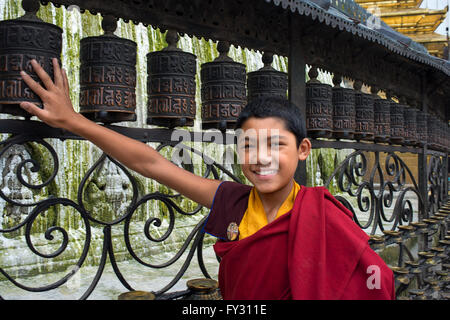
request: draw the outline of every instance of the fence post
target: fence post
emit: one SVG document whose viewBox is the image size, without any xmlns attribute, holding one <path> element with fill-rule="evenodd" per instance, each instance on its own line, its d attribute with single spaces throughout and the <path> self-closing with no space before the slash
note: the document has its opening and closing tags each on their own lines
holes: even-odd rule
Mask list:
<svg viewBox="0 0 450 320">
<path fill-rule="evenodd" d="M 428 207 L 429 209 L 428 200 L 428 166 L 427 161 L 428 137 L 423 145 L 422 152 L 418 154 L 418 164 L 419 186 L 419 191 L 423 200 L 423 215 L 418 217 L 420 221 L 424 218 L 428 218 L 429 214 Z M 426 93 L 426 73 L 421 78 L 421 95 L 420 108 L 422 112 L 427 113 L 428 111 L 427 105 L 428 101 Z M 427 235 L 421 235 L 419 238 L 419 250 L 423 252 L 428 245 L 428 239 Z"/>
<path fill-rule="evenodd" d="M 299 108 L 303 117 L 303 123 L 306 129 L 306 66 L 304 54 L 300 36 L 301 28 L 297 15 L 289 14 L 289 22 L 290 41 L 288 61 L 288 77 L 289 75 L 288 90 L 289 100 Z M 306 161 L 299 161 L 299 163 L 294 178 L 300 185 L 307 185 Z"/>
</svg>

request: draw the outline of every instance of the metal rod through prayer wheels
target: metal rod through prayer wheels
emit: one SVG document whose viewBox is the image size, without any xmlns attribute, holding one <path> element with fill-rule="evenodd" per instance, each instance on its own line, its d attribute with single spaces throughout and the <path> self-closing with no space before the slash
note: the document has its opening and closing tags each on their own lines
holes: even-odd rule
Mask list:
<svg viewBox="0 0 450 320">
<path fill-rule="evenodd" d="M 196 55 L 183 51 L 176 47 L 179 38 L 177 32 L 169 29 L 166 35 L 166 39 L 168 46 L 160 51 L 147 53 L 148 77 L 147 81 L 148 89 L 147 124 L 172 128 L 178 126 L 193 126 L 196 113 L 196 103 L 195 99 L 196 87 L 195 77 L 196 73 Z"/>
<path fill-rule="evenodd" d="M 284 72 L 278 71 L 272 67 L 273 58 L 273 54 L 269 52 L 264 52 L 262 59 L 265 66 L 256 71 L 248 73 L 247 77 L 248 99 L 249 103 L 252 99 L 267 96 L 276 96 L 286 98 L 287 96 L 288 78 L 288 74 Z"/>
<path fill-rule="evenodd" d="M 136 106 L 136 95 L 135 91 L 136 85 L 136 43 L 130 40 L 121 38 L 113 34 L 116 27 L 116 19 L 111 16 L 105 16 L 102 22 L 102 26 L 106 34 L 95 37 L 88 37 L 81 40 L 80 57 L 81 62 L 80 71 L 80 113 L 91 120 L 105 123 L 109 123 L 125 121 L 136 121 L 136 116 L 135 112 Z"/>
<path fill-rule="evenodd" d="M 205 63 L 201 65 L 201 81 L 202 85 L 201 89 L 202 103 L 202 125 L 203 129 L 215 128 L 223 131 L 228 128 L 234 128 L 237 118 L 246 104 L 247 100 L 246 93 L 246 65 L 235 62 L 227 55 L 230 46 L 228 42 L 220 41 L 217 47 L 220 54 L 213 62 Z"/>
<path fill-rule="evenodd" d="M 317 68 L 313 66 L 309 71 L 308 76 L 309 74 L 310 79 L 306 84 L 306 125 L 308 137 L 315 138 L 328 138 L 332 137 L 333 123 L 332 87 L 330 85 L 321 83 L 317 78 L 318 74 Z"/>
<path fill-rule="evenodd" d="M 390 101 L 386 99 L 383 99 L 377 95 L 379 89 L 373 86 L 372 85 L 371 92 L 374 97 L 374 140 L 377 142 L 387 142 L 389 138 L 390 132 Z"/>
<path fill-rule="evenodd" d="M 361 92 L 362 82 L 358 80 L 354 81 L 355 97 L 355 131 L 354 138 L 358 140 L 364 139 L 365 140 L 372 140 L 374 136 L 374 100 L 373 95 Z"/>
<path fill-rule="evenodd" d="M 28 113 L 19 106 L 20 102 L 24 101 L 33 103 L 42 108 L 42 102 L 38 96 L 30 89 L 22 79 L 19 71 L 23 70 L 29 74 L 34 80 L 43 85 L 41 81 L 35 73 L 30 61 L 34 58 L 53 79 L 53 68 L 52 59 L 56 58 L 60 61 L 61 50 L 62 46 L 62 29 L 55 25 L 44 22 L 35 16 L 39 8 L 39 1 L 23 0 L 22 5 L 27 14 L 17 19 L 0 21 L 0 113 L 6 113 L 18 116 L 31 117 Z"/>
<path fill-rule="evenodd" d="M 342 78 L 339 74 L 335 74 L 333 78 L 333 82 L 334 86 L 332 89 L 333 113 L 333 137 L 339 139 L 352 139 L 354 135 L 355 127 L 355 94 L 353 89 L 346 88 L 342 88 L 340 85 Z"/>
</svg>

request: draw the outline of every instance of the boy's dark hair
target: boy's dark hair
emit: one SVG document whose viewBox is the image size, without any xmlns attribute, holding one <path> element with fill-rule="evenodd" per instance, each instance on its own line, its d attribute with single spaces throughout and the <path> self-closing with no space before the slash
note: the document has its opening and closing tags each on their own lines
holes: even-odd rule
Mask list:
<svg viewBox="0 0 450 320">
<path fill-rule="evenodd" d="M 252 99 L 241 112 L 236 122 L 235 129 L 240 129 L 247 120 L 252 117 L 259 118 L 275 117 L 281 119 L 285 124 L 286 129 L 294 134 L 296 138 L 297 148 L 306 136 L 306 129 L 304 124 L 303 117 L 298 107 L 288 100 L 281 97 L 270 97 L 261 97 Z"/>
</svg>

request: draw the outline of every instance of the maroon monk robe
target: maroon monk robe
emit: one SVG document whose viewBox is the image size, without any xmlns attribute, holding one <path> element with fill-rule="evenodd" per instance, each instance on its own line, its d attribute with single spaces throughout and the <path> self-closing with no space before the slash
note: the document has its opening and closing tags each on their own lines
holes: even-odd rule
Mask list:
<svg viewBox="0 0 450 320">
<path fill-rule="evenodd" d="M 267 225 L 251 236 L 238 241 L 227 241 L 227 226 L 232 222 L 239 224 L 246 210 L 251 187 L 233 182 L 223 182 L 216 192 L 210 214 L 205 225 L 205 232 L 220 238 L 214 246 L 215 253 L 221 258 L 219 270 L 219 286 L 224 299 L 267 299 L 271 300 L 286 299 L 325 299 L 329 300 L 342 299 L 395 299 L 393 274 L 382 259 L 369 247 L 367 234 L 360 229 L 352 219 L 352 213 L 337 200 L 323 187 L 302 187 L 297 196 L 292 210 Z M 373 280 L 375 276 L 379 276 L 379 282 Z"/>
</svg>

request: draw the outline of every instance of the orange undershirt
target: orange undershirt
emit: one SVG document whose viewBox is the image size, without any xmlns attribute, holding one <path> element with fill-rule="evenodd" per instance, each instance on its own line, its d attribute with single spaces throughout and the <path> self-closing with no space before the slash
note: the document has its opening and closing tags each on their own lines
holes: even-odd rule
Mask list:
<svg viewBox="0 0 450 320">
<path fill-rule="evenodd" d="M 268 224 L 267 217 L 261 200 L 254 186 L 250 193 L 248 203 L 248 207 L 244 214 L 244 215 L 239 226 L 239 241 L 255 233 L 262 228 Z M 290 211 L 294 204 L 295 199 L 300 189 L 300 185 L 298 185 L 294 180 L 294 185 L 291 191 L 288 196 L 278 210 L 275 219 Z"/>
</svg>

